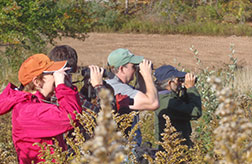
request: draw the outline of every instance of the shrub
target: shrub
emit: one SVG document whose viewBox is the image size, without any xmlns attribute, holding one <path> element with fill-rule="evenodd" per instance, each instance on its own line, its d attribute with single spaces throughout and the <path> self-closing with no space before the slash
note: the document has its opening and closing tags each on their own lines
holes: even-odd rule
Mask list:
<svg viewBox="0 0 252 164">
<path fill-rule="evenodd" d="M 12 72 L 17 72 L 19 67 L 23 60 L 32 54 L 37 53 L 47 53 L 48 42 L 53 44 L 56 37 L 67 36 L 85 40 L 85 35 L 91 28 L 93 26 L 86 3 L 80 0 L 76 1 L 59 1 L 47 0 L 39 1 L 25 0 L 15 1 L 3 0 L 0 4 L 0 44 L 5 45 L 5 49 L 1 50 L 0 55 L 1 64 L 0 69 L 5 73 L 13 76 L 2 76 L 0 73 L 0 81 L 3 85 L 9 80 L 14 80 L 11 82 L 16 82 L 17 74 L 12 75 Z"/>
<path fill-rule="evenodd" d="M 92 13 L 91 19 L 95 20 L 95 25 L 93 31 L 115 31 L 119 30 L 126 21 L 126 17 L 123 13 L 124 10 L 120 8 L 122 7 L 115 1 L 101 1 L 97 2 L 95 1 L 91 1 L 89 2 L 88 3 L 88 7 L 90 11 L 88 12 Z"/>
</svg>

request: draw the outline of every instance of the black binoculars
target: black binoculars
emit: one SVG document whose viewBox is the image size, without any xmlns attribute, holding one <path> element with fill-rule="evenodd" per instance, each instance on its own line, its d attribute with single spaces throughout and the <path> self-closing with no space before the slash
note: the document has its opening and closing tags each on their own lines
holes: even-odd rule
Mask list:
<svg viewBox="0 0 252 164">
<path fill-rule="evenodd" d="M 178 82 L 183 83 L 185 82 L 185 77 L 179 77 L 178 80 Z M 198 78 L 196 76 L 195 81 L 196 84 L 198 79 Z"/>
<path fill-rule="evenodd" d="M 86 67 L 83 67 L 81 71 L 81 75 L 85 78 L 90 78 L 90 68 L 88 66 L 84 66 Z M 104 78 L 113 76 L 113 73 L 105 69 L 104 68 L 103 76 Z"/>
</svg>

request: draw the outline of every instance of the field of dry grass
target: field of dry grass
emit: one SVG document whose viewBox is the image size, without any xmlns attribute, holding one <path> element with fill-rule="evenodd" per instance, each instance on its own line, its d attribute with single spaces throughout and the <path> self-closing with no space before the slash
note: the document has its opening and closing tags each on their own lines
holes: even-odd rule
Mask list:
<svg viewBox="0 0 252 164">
<path fill-rule="evenodd" d="M 96 64 L 100 66 L 106 66 L 106 59 L 110 52 L 118 48 L 127 48 L 137 55 L 140 55 L 152 61 L 156 67 L 165 64 L 177 65 L 179 62 L 183 66 L 195 72 L 198 68 L 195 64 L 195 59 L 193 58 L 193 54 L 189 49 L 193 46 L 198 50 L 202 65 L 211 67 L 221 67 L 229 62 L 230 44 L 234 44 L 235 48 L 235 57 L 238 58 L 238 64 L 244 66 L 252 66 L 252 50 L 251 52 L 252 37 L 242 37 L 232 36 L 228 37 L 212 36 L 202 36 L 180 35 L 169 35 L 147 34 L 129 34 L 107 33 L 90 33 L 88 38 L 84 41 L 85 42 L 70 38 L 64 38 L 56 44 L 67 44 L 76 49 L 79 56 L 79 65 L 83 65 Z"/>
</svg>

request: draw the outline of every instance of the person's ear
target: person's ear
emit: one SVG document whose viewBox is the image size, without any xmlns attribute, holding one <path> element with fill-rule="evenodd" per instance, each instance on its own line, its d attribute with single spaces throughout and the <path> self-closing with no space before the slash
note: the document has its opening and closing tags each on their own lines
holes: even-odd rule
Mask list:
<svg viewBox="0 0 252 164">
<path fill-rule="evenodd" d="M 165 88 L 165 89 L 170 90 L 171 86 L 170 88 L 171 85 L 171 82 L 173 81 L 169 80 L 167 83 L 166 87 Z"/>
<path fill-rule="evenodd" d="M 124 66 L 119 66 L 118 71 L 119 72 L 124 72 Z"/>
<path fill-rule="evenodd" d="M 34 77 L 32 80 L 32 81 L 36 88 L 42 88 L 42 84 L 41 80 L 38 79 L 38 77 Z"/>
</svg>

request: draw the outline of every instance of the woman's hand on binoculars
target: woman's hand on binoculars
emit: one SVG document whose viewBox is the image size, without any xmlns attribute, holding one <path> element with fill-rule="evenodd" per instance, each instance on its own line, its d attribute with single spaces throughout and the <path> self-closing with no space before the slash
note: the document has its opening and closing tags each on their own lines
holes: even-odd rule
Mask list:
<svg viewBox="0 0 252 164">
<path fill-rule="evenodd" d="M 65 71 L 72 69 L 70 67 L 66 67 L 64 68 L 54 72 L 53 74 L 55 82 L 55 86 L 59 86 L 57 85 L 62 84 L 65 82 L 65 78 L 67 74 L 66 73 Z"/>
<path fill-rule="evenodd" d="M 104 84 L 103 83 L 103 75 L 104 69 L 94 65 L 91 65 L 89 66 L 90 70 L 90 82 L 93 87 L 100 85 Z"/>
</svg>

